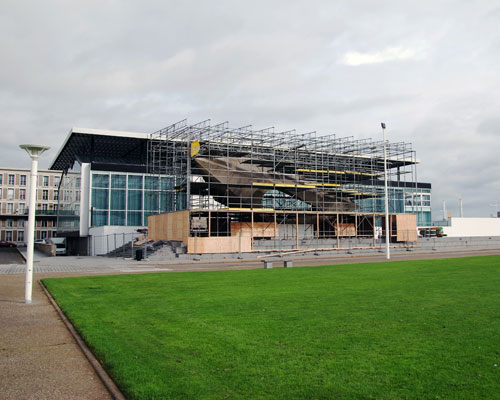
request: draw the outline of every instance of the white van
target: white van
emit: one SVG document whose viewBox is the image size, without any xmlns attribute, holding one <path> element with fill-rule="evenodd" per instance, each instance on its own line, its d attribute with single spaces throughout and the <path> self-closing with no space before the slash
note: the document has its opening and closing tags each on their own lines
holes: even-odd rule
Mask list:
<svg viewBox="0 0 500 400">
<path fill-rule="evenodd" d="M 48 243 L 57 245 L 56 246 L 56 255 L 66 255 L 66 238 L 64 237 L 53 237 L 48 240 Z"/>
</svg>

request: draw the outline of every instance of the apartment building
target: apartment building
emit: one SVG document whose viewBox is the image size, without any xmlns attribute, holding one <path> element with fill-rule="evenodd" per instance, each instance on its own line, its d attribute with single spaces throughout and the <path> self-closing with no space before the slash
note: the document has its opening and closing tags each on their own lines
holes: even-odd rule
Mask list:
<svg viewBox="0 0 500 400">
<path fill-rule="evenodd" d="M 0 240 L 10 241 L 22 245 L 27 242 L 26 234 L 27 230 L 30 180 L 30 169 L 0 168 Z M 59 198 L 59 190 L 61 175 L 61 171 L 45 170 L 38 170 L 38 177 L 36 207 L 35 240 L 46 239 L 54 236 L 56 229 Z"/>
</svg>

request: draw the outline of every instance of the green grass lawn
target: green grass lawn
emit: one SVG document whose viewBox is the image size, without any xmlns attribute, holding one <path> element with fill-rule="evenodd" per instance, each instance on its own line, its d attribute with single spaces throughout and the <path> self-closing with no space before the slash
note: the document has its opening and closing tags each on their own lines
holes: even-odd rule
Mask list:
<svg viewBox="0 0 500 400">
<path fill-rule="evenodd" d="M 284 269 L 101 276 L 42 280 L 54 297 L 129 400 L 174 398 L 195 399 L 403 399 L 500 399 L 500 256 L 481 257 Z"/>
</svg>

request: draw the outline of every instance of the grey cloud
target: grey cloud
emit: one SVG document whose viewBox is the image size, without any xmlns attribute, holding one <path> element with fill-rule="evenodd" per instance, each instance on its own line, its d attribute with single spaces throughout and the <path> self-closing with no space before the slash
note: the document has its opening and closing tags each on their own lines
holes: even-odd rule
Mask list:
<svg viewBox="0 0 500 400">
<path fill-rule="evenodd" d="M 433 201 L 437 211 L 445 198 L 456 216 L 456 196 L 463 196 L 466 215 L 490 215 L 489 206 L 499 194 L 499 171 L 496 152 L 500 145 L 498 111 L 500 104 L 498 66 L 500 59 L 499 7 L 485 0 L 472 3 L 447 0 L 437 2 L 428 0 L 413 4 L 391 0 L 376 2 L 366 0 L 330 2 L 325 0 L 287 2 L 281 1 L 163 1 L 121 2 L 113 0 L 64 2 L 48 0 L 44 2 L 3 1 L 0 19 L 0 126 L 5 145 L 0 152 L 3 166 L 28 166 L 28 161 L 17 147 L 20 142 L 42 141 L 54 148 L 41 159 L 41 166 L 47 166 L 72 126 L 151 132 L 187 116 L 193 122 L 210 118 L 215 122 L 228 120 L 234 125 L 275 126 L 277 130 L 296 129 L 300 132 L 336 133 L 340 136 L 381 138 L 380 121 L 387 122 L 389 140 L 412 142 L 419 158 L 418 179 L 433 182 Z M 344 65 L 341 60 L 349 52 L 376 54 L 392 48 L 412 51 L 419 57 L 355 66 Z"/>
</svg>

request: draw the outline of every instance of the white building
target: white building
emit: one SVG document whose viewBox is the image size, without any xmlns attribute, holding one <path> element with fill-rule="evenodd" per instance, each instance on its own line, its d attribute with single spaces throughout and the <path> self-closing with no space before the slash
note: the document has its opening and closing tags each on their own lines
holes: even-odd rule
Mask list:
<svg viewBox="0 0 500 400">
<path fill-rule="evenodd" d="M 443 232 L 449 237 L 469 237 L 500 236 L 500 218 L 457 218 L 453 217 L 449 219 L 449 226 L 443 226 Z"/>
</svg>

